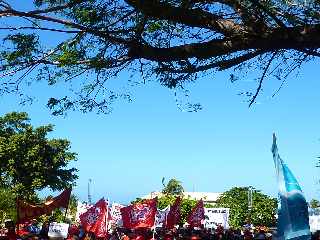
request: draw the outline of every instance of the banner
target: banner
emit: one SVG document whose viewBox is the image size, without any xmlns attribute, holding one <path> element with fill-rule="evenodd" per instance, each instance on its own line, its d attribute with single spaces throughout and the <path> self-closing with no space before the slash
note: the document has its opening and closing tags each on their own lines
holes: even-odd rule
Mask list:
<svg viewBox="0 0 320 240">
<path fill-rule="evenodd" d="M 93 206 L 91 205 L 86 203 L 82 203 L 79 201 L 77 202 L 77 206 L 76 219 L 75 217 L 76 222 L 80 222 L 80 215 L 81 215 L 86 212 Z"/>
<path fill-rule="evenodd" d="M 121 213 L 121 209 L 126 206 L 117 203 L 113 203 L 112 206 L 111 211 L 112 223 L 118 226 L 122 226 L 123 225 Z"/>
<path fill-rule="evenodd" d="M 33 219 L 44 214 L 51 214 L 52 211 L 57 208 L 67 208 L 68 206 L 69 201 L 71 193 L 71 189 L 65 189 L 61 194 L 56 197 L 53 198 L 42 204 L 31 204 L 24 201 L 18 199 L 17 202 L 17 221 L 18 223 L 22 223 L 31 219 Z"/>
<path fill-rule="evenodd" d="M 53 238 L 66 239 L 68 235 L 69 224 L 64 223 L 60 223 L 52 222 L 49 226 L 48 236 L 51 238 Z"/>
<path fill-rule="evenodd" d="M 189 227 L 201 227 L 204 220 L 204 207 L 202 199 L 198 201 L 198 202 L 190 214 L 187 219 L 187 223 L 191 226 Z"/>
<path fill-rule="evenodd" d="M 111 219 L 107 209 L 107 202 L 102 198 L 93 206 L 86 212 L 81 215 L 80 214 L 80 218 L 81 224 L 86 232 L 90 232 L 94 233 L 96 237 L 107 237 L 108 233 L 107 226 L 108 221 Z M 109 215 L 109 217 L 106 216 Z"/>
<path fill-rule="evenodd" d="M 174 203 L 170 208 L 170 210 L 167 217 L 166 228 L 168 229 L 172 229 L 174 226 L 179 224 L 180 219 L 181 215 L 180 208 L 181 202 L 181 198 L 179 197 L 177 197 Z"/>
<path fill-rule="evenodd" d="M 278 224 L 277 235 L 277 239 L 285 240 L 292 239 L 307 240 L 311 239 L 309 221 L 308 210 L 308 206 L 301 189 L 296 179 L 293 174 L 281 158 L 279 154 L 276 142 L 276 137 L 273 133 L 273 141 L 272 150 L 274 162 L 276 170 L 279 192 Z"/>
<path fill-rule="evenodd" d="M 225 229 L 229 229 L 229 222 L 228 224 L 229 218 L 229 208 L 204 208 L 205 215 L 205 219 L 204 224 L 206 228 L 217 228 L 218 225 L 220 225 Z"/>
<path fill-rule="evenodd" d="M 318 215 L 311 215 L 313 216 L 309 216 L 309 220 L 310 230 L 313 234 L 314 233 L 320 230 L 320 216 Z"/>
<path fill-rule="evenodd" d="M 167 207 L 161 210 L 162 209 L 157 209 L 157 212 L 155 218 L 155 227 L 162 227 L 166 225 L 167 219 L 168 214 L 170 210 L 170 206 L 167 206 Z"/>
<path fill-rule="evenodd" d="M 157 209 L 157 199 L 150 199 L 146 200 L 142 201 L 144 202 L 134 204 L 123 208 L 121 209 L 121 213 L 123 221 L 123 225 L 124 227 L 129 229 L 142 228 L 152 228 L 154 225 L 155 220 L 155 216 Z"/>
</svg>

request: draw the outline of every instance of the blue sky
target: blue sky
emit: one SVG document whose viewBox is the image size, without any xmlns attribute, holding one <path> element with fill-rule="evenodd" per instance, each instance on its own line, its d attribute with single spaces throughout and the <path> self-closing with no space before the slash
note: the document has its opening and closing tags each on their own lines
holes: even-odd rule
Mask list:
<svg viewBox="0 0 320 240">
<path fill-rule="evenodd" d="M 277 187 L 271 151 L 272 133 L 277 132 L 279 152 L 298 179 L 308 199 L 319 198 L 319 169 L 315 167 L 320 151 L 319 100 L 316 63 L 307 65 L 303 70 L 299 79 L 291 78 L 288 85 L 282 89 L 278 96 L 271 98 L 266 93 L 259 98 L 259 103 L 249 109 L 243 98 L 237 95 L 240 90 L 238 86 L 227 81 L 227 76 L 223 74 L 213 77 L 209 76 L 190 86 L 191 96 L 190 100 L 202 102 L 203 110 L 196 113 L 183 112 L 177 108 L 173 92 L 154 83 L 150 83 L 131 88 L 135 99 L 132 103 L 120 102 L 115 104 L 113 113 L 106 115 L 98 115 L 94 113 L 84 114 L 77 112 L 71 112 L 65 117 L 53 117 L 45 106 L 46 95 L 50 96 L 50 90 L 42 86 L 35 85 L 31 92 L 41 95 L 32 105 L 20 106 L 14 96 L 1 97 L 0 110 L 1 115 L 11 111 L 28 111 L 34 125 L 51 123 L 55 124 L 55 131 L 52 137 L 68 138 L 72 143 L 72 150 L 78 153 L 78 160 L 75 164 L 79 170 L 79 178 L 75 192 L 82 200 L 87 200 L 87 183 L 89 178 L 93 179 L 92 189 L 94 201 L 104 196 L 113 201 L 126 202 L 152 191 L 160 190 L 162 177 L 170 178 L 174 177 L 182 181 L 186 190 L 221 192 L 229 189 L 234 186 L 253 186 L 272 196 L 277 196 Z"/>
<path fill-rule="evenodd" d="M 258 98 L 258 103 L 249 109 L 244 98 L 237 94 L 242 90 L 246 90 L 246 83 L 229 83 L 227 74 L 210 75 L 187 87 L 191 90 L 190 101 L 202 103 L 203 108 L 201 112 L 191 113 L 179 110 L 175 101 L 174 93 L 156 83 L 148 83 L 129 88 L 135 98 L 132 103 L 121 101 L 116 103 L 111 114 L 105 115 L 92 113 L 86 114 L 70 111 L 66 117 L 53 117 L 45 106 L 47 100 L 54 92 L 65 93 L 63 85 L 54 90 L 40 84 L 36 84 L 28 90 L 39 98 L 31 105 L 21 106 L 15 96 L 4 96 L 0 98 L 0 115 L 12 111 L 27 111 L 34 125 L 39 125 L 51 123 L 55 125 L 55 130 L 51 137 L 68 138 L 72 144 L 72 150 L 78 153 L 78 161 L 74 164 L 79 170 L 79 178 L 75 192 L 82 200 L 87 200 L 87 184 L 89 178 L 93 179 L 92 189 L 93 200 L 97 200 L 103 196 L 111 200 L 126 203 L 133 199 L 162 188 L 161 182 L 162 176 L 168 180 L 174 177 L 182 181 L 186 191 L 199 191 L 222 192 L 236 186 L 247 186 L 251 185 L 269 195 L 276 196 L 277 186 L 271 151 L 273 131 L 278 135 L 279 153 L 296 176 L 308 200 L 312 198 L 320 199 L 319 169 L 315 167 L 320 153 L 320 127 L 319 123 L 320 113 L 319 107 L 320 97 L 318 93 L 320 85 L 317 68 L 319 61 L 304 67 L 297 78 L 293 75 L 277 96 L 271 99 L 272 92 L 279 86 L 278 82 L 267 80 L 264 94 Z M 122 77 L 124 80 L 129 77 L 124 73 Z M 116 85 L 118 80 L 113 80 L 112 84 Z"/>
</svg>

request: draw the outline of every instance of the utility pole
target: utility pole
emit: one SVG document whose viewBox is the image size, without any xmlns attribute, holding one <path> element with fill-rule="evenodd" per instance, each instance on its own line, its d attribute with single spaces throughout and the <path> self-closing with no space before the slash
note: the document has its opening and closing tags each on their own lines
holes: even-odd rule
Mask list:
<svg viewBox="0 0 320 240">
<path fill-rule="evenodd" d="M 252 198 L 253 188 L 254 187 L 250 186 L 248 188 L 248 209 L 250 213 L 252 209 L 252 203 L 253 205 Z"/>
<path fill-rule="evenodd" d="M 249 186 L 248 189 L 248 219 L 250 222 L 251 224 L 251 213 L 253 205 L 253 189 L 255 189 L 251 186 Z"/>
<path fill-rule="evenodd" d="M 92 180 L 93 179 L 89 178 L 88 183 L 88 202 L 91 206 L 92 202 L 91 187 Z"/>
</svg>

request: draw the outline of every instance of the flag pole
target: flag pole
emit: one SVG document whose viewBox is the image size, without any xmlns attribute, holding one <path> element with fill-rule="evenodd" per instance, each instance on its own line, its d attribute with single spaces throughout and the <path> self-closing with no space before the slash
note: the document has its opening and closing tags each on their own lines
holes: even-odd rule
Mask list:
<svg viewBox="0 0 320 240">
<path fill-rule="evenodd" d="M 155 240 L 154 236 L 155 238 L 156 226 L 156 216 L 155 214 L 155 219 L 153 229 L 153 233 L 152 240 Z"/>
<path fill-rule="evenodd" d="M 155 240 L 156 226 L 156 221 L 157 213 L 158 209 L 156 205 L 156 213 L 154 217 L 153 233 L 152 240 Z"/>
<path fill-rule="evenodd" d="M 107 197 L 107 205 L 106 203 L 107 210 L 106 208 L 105 222 L 106 236 L 108 233 L 108 222 L 109 208 L 109 200 Z"/>
<path fill-rule="evenodd" d="M 20 207 L 19 203 L 19 199 L 17 195 L 16 199 L 16 203 L 17 217 L 16 228 L 17 226 L 16 233 L 18 235 L 20 229 L 18 228 L 20 228 L 19 225 L 20 220 L 19 205 Z"/>
<path fill-rule="evenodd" d="M 64 220 L 66 223 L 67 214 L 69 206 L 67 206 L 65 211 Z M 68 205 L 69 205 L 69 204 L 68 203 Z"/>
<path fill-rule="evenodd" d="M 70 200 L 71 196 L 72 188 L 71 189 L 70 194 L 67 205 L 66 206 L 64 218 L 65 223 L 66 221 L 67 213 L 69 208 Z"/>
</svg>

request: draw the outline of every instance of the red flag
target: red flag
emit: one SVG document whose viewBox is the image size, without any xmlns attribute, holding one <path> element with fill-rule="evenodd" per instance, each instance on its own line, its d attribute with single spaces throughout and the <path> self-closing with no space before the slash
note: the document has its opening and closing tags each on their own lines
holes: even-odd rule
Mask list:
<svg viewBox="0 0 320 240">
<path fill-rule="evenodd" d="M 123 221 L 123 225 L 124 227 L 129 229 L 144 228 L 149 228 L 153 227 L 155 219 L 155 217 L 157 209 L 157 199 L 150 199 L 146 200 L 142 201 L 144 202 L 134 204 L 120 209 Z"/>
<path fill-rule="evenodd" d="M 71 189 L 65 189 L 61 194 L 54 198 L 48 201 L 43 204 L 31 204 L 21 200 L 17 199 L 17 221 L 18 223 L 22 223 L 34 218 L 35 218 L 44 214 L 49 214 L 56 208 L 58 208 L 62 207 L 67 208 L 69 202 L 71 191 Z"/>
<path fill-rule="evenodd" d="M 200 227 L 202 224 L 203 219 L 204 221 L 204 205 L 202 199 L 201 199 L 192 210 L 187 219 L 188 224 L 192 227 Z"/>
<path fill-rule="evenodd" d="M 61 208 L 59 207 L 68 208 L 71 192 L 71 188 L 68 189 L 64 190 L 60 195 L 51 199 L 44 203 L 48 210 L 52 209 L 51 211 L 56 208 Z"/>
<path fill-rule="evenodd" d="M 180 212 L 181 198 L 179 197 L 177 197 L 174 203 L 171 207 L 169 212 L 167 216 L 167 220 L 165 228 L 166 227 L 168 229 L 172 229 L 173 227 L 179 223 L 181 214 Z"/>
<path fill-rule="evenodd" d="M 107 237 L 107 221 L 110 220 L 110 211 L 107 211 L 107 206 L 108 208 L 106 201 L 102 198 L 93 206 L 86 212 L 80 215 L 80 220 L 81 224 L 86 232 L 90 232 L 94 233 L 96 237 Z M 107 220 L 107 212 L 109 212 L 109 216 Z"/>
</svg>

